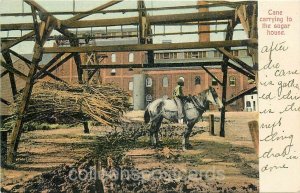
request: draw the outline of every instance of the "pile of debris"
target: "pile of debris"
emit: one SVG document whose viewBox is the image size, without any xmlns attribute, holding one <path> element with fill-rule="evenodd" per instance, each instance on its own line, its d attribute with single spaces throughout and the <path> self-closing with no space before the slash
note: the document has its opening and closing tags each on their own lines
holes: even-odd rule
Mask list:
<svg viewBox="0 0 300 193">
<path fill-rule="evenodd" d="M 34 86 L 29 103 L 29 105 L 24 118 L 26 122 L 38 122 L 57 123 L 64 124 L 62 123 L 73 124 L 91 120 L 110 126 L 120 122 L 120 118 L 123 112 L 129 109 L 130 105 L 129 100 L 129 94 L 113 85 L 93 85 L 93 86 L 74 84 L 70 85 L 62 82 L 51 82 L 39 81 Z M 16 103 L 12 105 L 13 114 L 16 116 L 16 110 L 21 102 L 21 96 L 18 96 Z"/>
</svg>

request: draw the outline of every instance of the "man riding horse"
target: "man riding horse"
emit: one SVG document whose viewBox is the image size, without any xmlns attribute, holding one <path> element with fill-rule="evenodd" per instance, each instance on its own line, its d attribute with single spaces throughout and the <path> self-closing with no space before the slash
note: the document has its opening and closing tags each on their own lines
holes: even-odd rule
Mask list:
<svg viewBox="0 0 300 193">
<path fill-rule="evenodd" d="M 185 117 L 184 113 L 183 104 L 184 99 L 183 88 L 182 88 L 184 85 L 184 78 L 182 77 L 180 77 L 177 82 L 177 85 L 173 91 L 173 97 L 175 101 L 178 108 L 178 123 L 183 124 L 183 118 Z"/>
</svg>

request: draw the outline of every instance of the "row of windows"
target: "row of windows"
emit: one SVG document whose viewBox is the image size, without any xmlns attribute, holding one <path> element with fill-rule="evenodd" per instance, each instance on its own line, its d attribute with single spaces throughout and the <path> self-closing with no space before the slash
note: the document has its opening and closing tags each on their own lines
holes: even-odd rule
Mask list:
<svg viewBox="0 0 300 193">
<path fill-rule="evenodd" d="M 133 62 L 134 60 L 134 52 L 133 54 L 132 52 L 128 54 L 128 62 Z M 117 58 L 117 57 L 116 53 L 112 53 L 111 56 L 111 62 L 116 62 Z"/>
<path fill-rule="evenodd" d="M 189 59 L 206 58 L 207 56 L 207 51 L 194 51 L 192 52 L 183 52 L 183 59 Z M 170 53 L 164 52 L 166 53 L 155 53 L 154 57 L 156 58 L 154 59 L 173 59 L 182 58 L 178 55 L 182 53 L 176 52 L 168 52 Z M 246 50 L 232 50 L 231 53 L 234 56 L 244 56 L 248 55 Z M 215 58 L 219 58 L 223 56 L 220 52 L 216 51 L 213 52 Z M 210 52 L 209 50 L 208 52 Z"/>
<path fill-rule="evenodd" d="M 163 76 L 162 82 L 162 86 L 165 88 L 169 86 L 169 80 L 167 76 L 165 76 L 164 78 Z M 236 86 L 236 78 L 234 76 L 230 76 L 232 77 L 229 77 L 229 86 Z M 196 85 L 200 85 L 201 84 L 201 80 L 200 76 L 196 76 L 194 80 L 194 84 Z M 152 87 L 152 78 L 148 77 L 146 80 L 146 87 Z M 129 90 L 132 91 L 133 91 L 133 83 L 134 82 L 130 81 L 128 87 L 129 85 Z M 218 84 L 216 80 L 214 79 L 212 79 L 212 82 L 211 82 L 213 86 L 217 86 Z"/>
<path fill-rule="evenodd" d="M 236 77 L 232 76 L 230 76 L 229 79 L 229 86 L 236 86 Z M 212 79 L 212 83 L 211 81 L 212 86 L 217 86 L 218 84 L 217 80 L 213 78 Z"/>
<path fill-rule="evenodd" d="M 162 86 L 165 88 L 169 86 L 169 80 L 167 76 L 164 76 L 162 80 Z M 229 79 L 229 86 L 236 86 L 236 77 L 232 76 L 230 76 Z M 196 76 L 194 79 L 194 85 L 200 85 L 201 83 L 201 78 L 200 76 Z M 152 87 L 152 78 L 148 77 L 147 79 L 146 77 L 146 87 Z M 214 86 L 217 86 L 218 84 L 217 80 L 213 78 L 211 83 L 213 87 Z M 131 82 L 133 81 L 129 82 L 129 90 L 133 90 L 133 82 Z"/>
</svg>

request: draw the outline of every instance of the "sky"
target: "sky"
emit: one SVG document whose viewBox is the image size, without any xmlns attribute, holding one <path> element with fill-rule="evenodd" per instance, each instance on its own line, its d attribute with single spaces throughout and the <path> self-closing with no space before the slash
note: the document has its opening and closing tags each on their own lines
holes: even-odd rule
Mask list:
<svg viewBox="0 0 300 193">
<path fill-rule="evenodd" d="M 73 0 L 37 0 L 35 1 L 48 11 L 73 11 Z M 0 13 L 10 13 L 15 12 L 22 13 L 23 11 L 27 13 L 31 11 L 30 6 L 20 0 L 0 0 Z M 171 1 L 161 0 L 145 0 L 145 4 L 147 8 L 158 7 L 176 6 L 191 5 L 195 5 L 198 1 L 192 0 L 179 1 L 175 0 Z M 160 43 L 164 40 L 170 40 L 174 43 L 187 42 L 193 42 L 198 41 L 198 34 L 190 34 L 188 35 L 156 36 L 153 39 L 154 43 Z M 75 0 L 75 11 L 86 11 L 91 9 L 110 1 L 108 0 Z M 129 12 L 124 14 L 120 13 L 95 14 L 85 18 L 82 20 L 116 18 L 137 16 L 137 12 Z M 26 17 L 0 17 L 0 23 L 23 23 L 32 22 L 32 17 L 28 16 Z M 106 10 L 137 8 L 137 0 L 124 0 L 124 1 L 110 7 Z M 196 13 L 198 9 L 187 9 L 183 10 L 175 10 L 153 11 L 149 11 L 148 14 L 153 15 L 158 15 L 186 13 Z M 12 48 L 17 52 L 27 54 L 32 52 L 33 42 L 23 42 Z M 21 32 L 17 29 L 16 31 L 6 32 L 1 32 L 1 37 L 14 36 L 20 36 Z M 211 33 L 211 41 L 224 40 L 224 33 Z M 165 26 L 165 32 L 180 32 L 180 26 Z M 245 32 L 239 31 L 234 33 L 233 39 L 247 39 Z M 197 26 L 183 26 L 181 31 L 197 31 Z M 212 25 L 210 30 L 221 30 L 226 28 L 226 25 L 220 25 L 216 27 Z M 163 33 L 163 26 L 155 26 L 155 33 Z M 67 19 L 73 16 L 71 15 L 57 15 L 57 19 Z M 223 8 L 210 8 L 210 11 L 219 11 Z M 53 42 L 49 40 L 44 46 L 52 46 Z M 120 29 L 120 26 L 108 27 L 108 29 Z M 52 35 L 59 34 L 59 33 L 53 30 Z M 102 29 L 106 29 L 104 28 L 93 28 L 93 30 Z M 123 28 L 127 27 L 131 28 L 136 26 L 124 26 Z M 240 29 L 243 27 L 239 26 L 235 27 Z M 27 31 L 23 31 L 22 34 L 26 34 Z"/>
</svg>

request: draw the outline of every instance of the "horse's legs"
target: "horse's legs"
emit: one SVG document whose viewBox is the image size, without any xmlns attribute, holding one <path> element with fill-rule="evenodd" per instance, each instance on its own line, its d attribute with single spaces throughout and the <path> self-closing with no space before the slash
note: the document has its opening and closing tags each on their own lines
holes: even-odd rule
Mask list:
<svg viewBox="0 0 300 193">
<path fill-rule="evenodd" d="M 163 118 L 161 117 L 153 121 L 152 122 L 150 126 L 150 138 L 151 144 L 155 147 L 156 147 L 159 141 L 159 139 L 158 132 L 161 125 L 162 120 Z"/>
<path fill-rule="evenodd" d="M 154 133 L 156 144 L 157 146 L 159 142 L 159 131 L 163 118 L 164 117 L 160 117 L 157 122 L 155 130 L 155 135 Z"/>
<path fill-rule="evenodd" d="M 183 134 L 183 138 L 182 142 L 183 150 L 187 150 L 185 149 L 188 148 L 190 146 L 189 139 L 190 135 L 192 131 L 193 126 L 194 128 L 195 122 L 191 122 L 193 123 L 188 123 L 186 128 Z"/>
<path fill-rule="evenodd" d="M 150 138 L 150 141 L 152 146 L 154 146 L 156 144 L 154 136 L 155 131 L 154 133 L 154 123 L 152 122 L 150 123 L 150 127 L 149 131 L 150 135 L 149 134 Z"/>
</svg>

